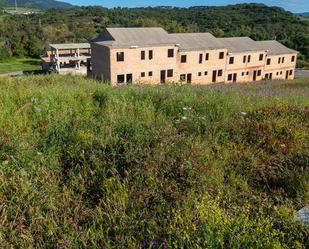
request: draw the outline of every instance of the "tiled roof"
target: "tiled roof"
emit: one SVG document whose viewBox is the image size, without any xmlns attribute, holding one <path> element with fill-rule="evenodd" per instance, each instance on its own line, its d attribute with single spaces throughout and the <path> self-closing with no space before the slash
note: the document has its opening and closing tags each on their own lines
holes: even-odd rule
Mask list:
<svg viewBox="0 0 309 249">
<path fill-rule="evenodd" d="M 176 44 L 179 44 L 180 50 L 195 50 L 212 49 L 225 48 L 224 44 L 223 44 L 215 37 L 212 34 L 208 33 L 179 33 L 175 34 L 169 34 L 170 39 Z"/>
<path fill-rule="evenodd" d="M 298 52 L 285 46 L 277 41 L 273 40 L 269 40 L 271 41 L 258 41 L 256 42 L 258 47 L 265 49 L 263 50 L 268 50 L 268 54 L 272 55 L 281 54 L 285 54 L 296 53 Z"/>
<path fill-rule="evenodd" d="M 100 36 L 93 41 L 99 44 L 115 47 L 120 47 L 141 46 L 148 46 L 157 45 L 174 44 L 169 39 L 168 33 L 164 29 L 160 28 L 107 28 L 105 33 Z"/>
<path fill-rule="evenodd" d="M 296 53 L 297 51 L 288 48 L 276 41 L 255 41 L 248 37 L 218 38 L 215 37 L 209 33 L 186 33 L 168 34 L 164 29 L 156 27 L 152 27 L 148 28 L 106 28 L 102 34 L 91 42 L 103 45 L 118 48 L 122 48 L 136 46 L 144 47 L 151 46 L 177 45 L 181 51 L 199 50 L 227 48 L 228 52 L 233 53 L 238 53 L 252 51 L 264 51 L 269 50 L 269 54 L 277 54 Z"/>
<path fill-rule="evenodd" d="M 232 38 L 217 38 L 217 40 L 224 44 L 228 51 L 229 52 L 233 53 L 251 51 L 257 51 L 266 50 L 258 47 L 255 41 L 248 37 L 234 37 Z"/>
</svg>

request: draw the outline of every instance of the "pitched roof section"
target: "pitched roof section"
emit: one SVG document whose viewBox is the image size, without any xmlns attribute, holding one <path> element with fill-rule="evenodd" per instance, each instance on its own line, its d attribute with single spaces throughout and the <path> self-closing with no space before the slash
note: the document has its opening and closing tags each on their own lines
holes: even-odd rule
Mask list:
<svg viewBox="0 0 309 249">
<path fill-rule="evenodd" d="M 180 50 L 194 50 L 213 49 L 226 48 L 218 39 L 211 34 L 209 33 L 178 33 L 176 34 L 169 34 L 170 39 L 175 42 L 173 43 L 175 44 L 179 44 Z"/>
<path fill-rule="evenodd" d="M 271 41 L 256 41 L 258 47 L 265 49 L 263 50 L 268 50 L 268 54 L 270 55 L 283 54 L 298 53 L 298 52 L 285 46 L 277 41 L 273 40 L 269 40 Z"/>
<path fill-rule="evenodd" d="M 160 28 L 106 28 L 106 32 L 97 38 L 94 42 L 104 45 L 115 47 L 119 47 L 142 46 L 147 46 L 158 45 L 173 44 L 173 41 L 170 40 L 168 33 L 164 29 Z"/>
<path fill-rule="evenodd" d="M 225 45 L 225 46 L 228 50 L 228 52 L 235 53 L 245 52 L 250 51 L 259 51 L 266 50 L 257 45 L 256 42 L 250 38 L 248 37 L 234 37 L 232 38 L 218 38 L 216 39 Z"/>
<path fill-rule="evenodd" d="M 152 27 L 148 28 L 106 28 L 101 35 L 91 41 L 101 45 L 117 48 L 128 48 L 134 46 L 145 47 L 171 45 L 179 45 L 179 49 L 182 51 L 199 50 L 227 48 L 228 52 L 233 53 L 239 53 L 253 51 L 264 51 L 268 50 L 270 54 L 278 54 L 297 53 L 297 51 L 288 48 L 276 41 L 255 41 L 248 37 L 220 38 L 215 37 L 209 33 L 186 33 L 168 34 L 164 29 L 156 27 Z"/>
</svg>

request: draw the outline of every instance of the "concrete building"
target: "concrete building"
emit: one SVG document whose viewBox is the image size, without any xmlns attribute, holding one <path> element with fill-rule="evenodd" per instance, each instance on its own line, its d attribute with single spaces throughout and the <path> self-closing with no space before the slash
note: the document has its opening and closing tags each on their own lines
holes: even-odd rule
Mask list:
<svg viewBox="0 0 309 249">
<path fill-rule="evenodd" d="M 106 28 L 100 36 L 91 42 L 92 57 L 91 62 L 92 66 L 88 74 L 100 80 L 109 81 L 114 85 L 135 83 L 133 84 L 144 83 L 151 84 L 171 82 L 183 82 L 195 84 L 204 84 L 220 82 L 247 82 L 265 79 L 293 79 L 296 65 L 297 51 L 292 50 L 275 41 L 256 42 L 248 37 L 228 38 L 216 38 L 208 33 L 191 33 L 169 34 L 161 28 Z"/>
<path fill-rule="evenodd" d="M 45 55 L 41 57 L 42 61 L 42 68 L 47 70 L 52 69 L 56 70 L 58 73 L 63 74 L 69 73 L 87 75 L 87 66 L 89 66 L 91 55 L 90 43 L 74 43 L 72 44 L 49 44 L 50 48 Z"/>
</svg>

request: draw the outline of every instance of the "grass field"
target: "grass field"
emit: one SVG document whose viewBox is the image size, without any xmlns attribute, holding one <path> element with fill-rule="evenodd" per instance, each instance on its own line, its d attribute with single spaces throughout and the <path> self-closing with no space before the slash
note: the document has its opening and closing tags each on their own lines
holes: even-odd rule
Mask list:
<svg viewBox="0 0 309 249">
<path fill-rule="evenodd" d="M 0 62 L 0 74 L 8 73 L 16 71 L 20 71 L 37 70 L 41 69 L 41 63 L 40 59 L 28 58 L 11 58 L 13 59 L 8 59 L 8 60 L 4 62 Z"/>
<path fill-rule="evenodd" d="M 309 227 L 296 220 L 296 211 L 308 203 L 309 127 L 309 79 L 281 82 L 203 86 L 135 86 L 124 88 L 115 88 L 81 77 L 49 75 L 0 79 L 0 245 L 5 248 L 215 248 L 306 248 L 309 243 Z"/>
</svg>

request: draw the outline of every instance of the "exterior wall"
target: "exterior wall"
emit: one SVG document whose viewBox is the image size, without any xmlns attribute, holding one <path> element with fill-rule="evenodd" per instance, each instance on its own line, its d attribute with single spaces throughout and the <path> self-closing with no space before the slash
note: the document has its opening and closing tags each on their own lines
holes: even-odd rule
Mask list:
<svg viewBox="0 0 309 249">
<path fill-rule="evenodd" d="M 264 73 L 264 77 L 267 78 L 266 76 L 272 74 L 272 78 L 273 80 L 294 79 L 295 77 L 295 71 L 297 58 L 297 54 L 295 53 L 296 54 L 292 54 L 272 55 L 268 55 L 266 60 L 269 59 L 271 60 L 270 65 L 267 65 L 267 61 L 265 62 Z M 284 63 L 282 63 L 282 58 L 284 58 Z M 294 61 L 291 60 L 294 55 Z M 287 76 L 287 71 L 289 71 L 288 75 Z M 279 57 L 280 59 L 280 64 L 279 61 Z M 289 72 L 292 70 L 292 73 Z"/>
<path fill-rule="evenodd" d="M 227 83 L 233 82 L 233 79 L 229 81 L 229 75 L 231 74 L 234 76 L 236 73 L 236 82 L 247 82 L 254 81 L 254 75 L 256 75 L 255 80 L 258 81 L 263 79 L 263 71 L 266 59 L 266 52 L 264 51 L 259 51 L 257 52 L 232 53 L 228 54 L 226 63 L 226 69 L 225 82 L 229 82 Z M 234 59 L 234 63 L 232 64 L 229 63 L 231 57 L 235 58 Z M 260 59 L 260 55 L 263 55 L 263 59 L 261 61 Z M 244 55 L 246 58 L 245 63 L 244 60 Z M 250 55 L 250 63 L 248 59 Z"/>
<path fill-rule="evenodd" d="M 92 75 L 94 78 L 106 81 L 111 81 L 111 64 L 110 66 L 111 60 L 110 49 L 107 47 L 98 45 L 92 42 L 91 47 L 92 55 L 91 59 L 92 69 Z"/>
<path fill-rule="evenodd" d="M 128 48 L 111 48 L 93 43 L 91 44 L 92 54 L 92 76 L 99 79 L 109 81 L 114 85 L 117 85 L 117 76 L 122 75 L 125 84 L 128 80 L 132 76 L 132 84 L 157 84 L 161 82 L 161 73 L 162 69 L 166 75 L 165 82 L 181 82 L 181 76 L 191 74 L 191 84 L 206 84 L 218 82 L 227 82 L 225 83 L 259 81 L 272 74 L 272 79 L 293 79 L 296 65 L 297 54 L 275 55 L 267 55 L 267 51 L 256 51 L 240 53 L 228 53 L 227 49 L 202 50 L 198 51 L 179 51 L 178 46 L 167 46 Z M 124 52 L 124 61 L 117 61 L 117 52 Z M 174 49 L 174 57 L 168 58 L 168 49 Z M 167 77 L 167 70 L 173 70 L 173 77 Z M 278 57 L 284 57 L 284 63 L 278 64 Z M 186 55 L 186 62 L 182 64 L 181 59 L 182 55 Z M 153 58 L 149 60 L 149 51 L 153 50 Z M 145 51 L 145 59 L 141 60 L 141 51 Z M 229 59 L 234 56 L 234 63 L 229 65 Z M 222 51 L 225 57 L 220 60 L 219 55 Z M 266 65 L 267 59 L 271 59 L 271 65 Z M 296 56 L 294 62 L 292 62 L 292 56 Z M 214 82 L 213 79 L 213 74 L 217 76 Z M 210 57 L 206 61 L 206 53 Z M 219 71 L 223 72 L 221 76 L 218 75 Z M 202 54 L 202 60 L 200 63 L 200 54 Z M 248 56 L 250 56 L 250 62 L 248 62 Z M 244 56 L 246 56 L 246 60 L 244 63 Z M 228 75 L 232 75 L 231 80 Z M 187 78 L 183 81 L 187 83 Z M 236 81 L 234 76 L 236 73 Z M 153 73 L 150 76 L 149 72 Z M 263 55 L 262 59 L 259 58 Z"/>
<path fill-rule="evenodd" d="M 173 75 L 175 75 L 175 71 L 176 67 L 175 58 L 177 52 L 177 47 L 173 46 L 163 46 L 161 47 L 155 47 L 133 48 L 115 49 L 111 49 L 111 82 L 116 85 L 117 81 L 117 75 L 123 75 L 132 74 L 132 82 L 136 84 L 142 83 L 149 84 L 153 84 L 160 83 L 160 76 L 161 70 L 166 70 L 173 69 Z M 117 52 L 124 52 L 124 61 L 117 61 Z M 174 57 L 168 58 L 168 49 L 174 49 Z M 167 77 L 165 81 L 170 82 L 175 81 L 175 77 Z M 141 60 L 141 51 L 145 51 L 145 60 Z M 153 57 L 150 61 L 149 56 L 149 50 L 153 50 Z M 141 76 L 141 73 L 145 73 L 144 77 Z M 152 76 L 149 76 L 149 72 L 152 72 Z"/>
<path fill-rule="evenodd" d="M 226 59 L 227 49 L 215 49 L 213 50 L 187 51 L 181 51 L 177 53 L 176 60 L 176 66 L 175 81 L 178 82 L 180 81 L 180 75 L 185 74 L 192 73 L 192 84 L 207 84 L 215 82 L 224 82 Z M 181 63 L 181 56 L 186 54 L 187 58 L 187 63 Z M 223 52 L 224 56 L 223 59 L 219 59 L 220 52 Z M 216 78 L 213 82 L 213 76 L 215 70 Z M 218 72 L 220 69 L 222 73 L 221 76 L 218 76 Z M 202 55 L 202 60 L 200 64 L 200 55 Z M 206 54 L 208 54 L 208 60 L 206 60 Z"/>
<path fill-rule="evenodd" d="M 206 84 L 212 82 L 213 72 L 214 71 L 222 70 L 221 76 L 216 76 L 216 82 L 224 82 L 224 75 L 227 50 L 224 49 L 193 51 L 188 51 L 184 52 L 178 51 L 178 47 L 172 46 L 163 46 L 161 47 L 128 48 L 122 49 L 111 49 L 111 81 L 113 84 L 117 84 L 117 75 L 123 75 L 132 74 L 133 78 L 133 83 L 137 84 L 142 83 L 153 84 L 157 84 L 161 82 L 161 70 L 173 70 L 173 76 L 169 78 L 166 71 L 166 82 L 179 82 L 182 74 L 191 74 L 193 84 Z M 117 61 L 117 52 L 124 52 L 124 61 Z M 169 58 L 168 55 L 168 49 L 174 49 L 174 56 Z M 181 63 L 181 56 L 186 55 L 188 60 L 184 63 Z M 153 50 L 153 58 L 149 60 L 149 50 Z M 141 51 L 145 51 L 145 60 L 141 60 Z M 224 59 L 219 59 L 219 54 L 220 52 L 224 53 Z M 208 53 L 209 59 L 206 61 L 206 53 Z M 202 54 L 202 60 L 200 64 L 200 54 Z M 152 72 L 152 76 L 149 76 L 149 72 Z M 142 77 L 142 73 L 146 73 L 144 77 Z"/>
</svg>

